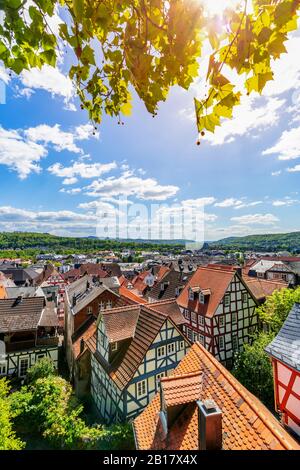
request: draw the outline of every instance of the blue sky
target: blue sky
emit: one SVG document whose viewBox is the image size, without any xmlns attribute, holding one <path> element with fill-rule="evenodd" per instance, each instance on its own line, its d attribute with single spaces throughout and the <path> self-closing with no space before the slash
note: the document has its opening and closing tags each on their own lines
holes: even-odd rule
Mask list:
<svg viewBox="0 0 300 470">
<path fill-rule="evenodd" d="M 125 120 L 125 126 L 117 126 L 117 121 L 106 117 L 94 137 L 86 112 L 82 110 L 74 97 L 71 84 L 65 75 L 66 65 L 61 62 L 55 73 L 46 67 L 40 71 L 26 72 L 20 77 L 10 77 L 0 65 L 0 78 L 6 85 L 6 104 L 0 104 L 0 230 L 33 230 L 65 235 L 95 235 L 96 211 L 99 207 L 109 211 L 114 210 L 116 199 L 123 194 L 128 196 L 129 203 L 158 204 L 183 206 L 205 204 L 205 240 L 215 240 L 227 236 L 300 230 L 299 218 L 300 146 L 300 66 L 298 56 L 300 45 L 300 35 L 294 34 L 287 44 L 288 53 L 275 63 L 275 82 L 267 86 L 264 95 L 246 98 L 236 111 L 233 120 L 227 121 L 215 135 L 205 136 L 200 146 L 196 145 L 197 136 L 193 108 L 193 96 L 202 94 L 203 83 L 199 79 L 188 93 L 178 89 L 172 90 L 167 101 L 160 106 L 158 115 L 153 119 L 135 95 L 133 101 L 133 115 Z M 205 70 L 205 58 L 200 65 Z"/>
</svg>

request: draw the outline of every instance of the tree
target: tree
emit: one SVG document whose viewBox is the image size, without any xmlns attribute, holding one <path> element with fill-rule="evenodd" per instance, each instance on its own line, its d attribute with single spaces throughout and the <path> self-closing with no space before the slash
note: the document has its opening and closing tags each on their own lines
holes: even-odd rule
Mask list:
<svg viewBox="0 0 300 470">
<path fill-rule="evenodd" d="M 51 359 L 44 357 L 34 364 L 32 367 L 28 369 L 26 377 L 26 382 L 29 383 L 35 382 L 38 378 L 44 378 L 55 375 L 55 370 L 53 362 Z"/>
<path fill-rule="evenodd" d="M 255 341 L 251 344 L 244 344 L 244 349 L 236 355 L 233 371 L 232 371 L 235 376 L 245 387 L 262 401 L 263 401 L 265 405 L 272 409 L 274 405 L 273 379 L 272 368 L 268 355 L 265 353 L 264 348 L 271 342 L 274 337 L 274 334 L 261 332 Z"/>
<path fill-rule="evenodd" d="M 6 379 L 0 379 L 0 450 L 21 450 L 25 445 L 20 439 L 16 437 L 15 431 L 13 429 L 12 416 L 10 402 L 8 397 L 9 389 L 9 385 Z"/>
<path fill-rule="evenodd" d="M 29 370 L 30 384 L 22 387 L 20 391 L 14 392 L 10 397 L 10 404 L 15 425 L 21 434 L 42 436 L 52 448 L 63 449 L 115 449 L 119 448 L 128 449 L 134 448 L 131 425 L 119 425 L 108 427 L 101 425 L 88 426 L 83 417 L 83 407 L 74 395 L 71 385 L 61 377 L 55 376 L 49 362 L 41 360 Z"/>
<path fill-rule="evenodd" d="M 287 288 L 283 289 L 274 291 L 272 295 L 268 296 L 265 303 L 256 310 L 262 322 L 267 325 L 268 329 L 276 335 L 279 331 L 293 306 L 295 302 L 300 302 L 300 287 L 295 289 L 291 289 Z"/>
<path fill-rule="evenodd" d="M 49 64 L 54 67 L 62 53 L 71 51 L 72 59 L 69 74 L 75 85 L 83 109 L 88 110 L 90 119 L 99 124 L 103 113 L 117 117 L 121 124 L 121 114 L 129 115 L 131 107 L 131 87 L 135 90 L 149 112 L 156 115 L 159 101 L 165 101 L 170 88 L 175 85 L 188 89 L 196 77 L 206 78 L 208 90 L 201 100 L 195 99 L 196 121 L 199 135 L 204 135 L 205 130 L 214 132 L 215 127 L 221 125 L 222 118 L 230 118 L 234 106 L 239 104 L 242 93 L 262 92 L 267 82 L 273 79 L 271 64 L 272 59 L 277 59 L 286 52 L 285 43 L 289 32 L 297 29 L 297 16 L 300 0 L 241 0 L 239 9 L 225 9 L 222 21 L 208 14 L 201 0 L 106 0 L 95 2 L 84 0 L 0 0 L 0 10 L 4 16 L 0 28 L 0 58 L 6 67 L 18 75 L 24 70 Z M 212 50 L 207 71 L 198 70 L 203 44 L 207 38 L 210 42 Z M 60 25 L 58 34 L 51 29 L 51 19 L 61 10 L 68 20 Z M 244 87 L 242 91 L 236 88 L 237 80 L 230 80 L 227 72 L 230 68 L 243 78 Z"/>
</svg>

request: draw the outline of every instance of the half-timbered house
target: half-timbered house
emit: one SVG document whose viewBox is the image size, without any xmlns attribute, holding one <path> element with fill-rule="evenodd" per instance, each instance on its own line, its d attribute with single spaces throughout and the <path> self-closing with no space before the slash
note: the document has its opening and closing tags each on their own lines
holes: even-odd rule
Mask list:
<svg viewBox="0 0 300 470">
<path fill-rule="evenodd" d="M 199 267 L 183 290 L 177 300 L 179 306 L 187 321 L 184 330 L 189 340 L 193 342 L 198 341 L 220 361 L 230 369 L 233 364 L 234 352 L 241 349 L 244 343 L 249 341 L 251 337 L 258 327 L 258 317 L 255 310 L 257 304 L 255 298 L 242 278 L 240 269 L 224 265 L 209 265 L 205 267 Z"/>
<path fill-rule="evenodd" d="M 271 358 L 273 368 L 274 388 L 275 405 L 277 410 L 281 415 L 283 424 L 289 428 L 300 437 L 300 304 L 296 303 L 289 314 L 281 329 L 273 341 L 265 349 Z"/>
<path fill-rule="evenodd" d="M 44 297 L 31 297 L 25 298 L 19 297 L 15 299 L 0 299 L 0 376 L 9 376 L 22 378 L 26 376 L 27 369 L 44 356 L 51 358 L 56 368 L 57 367 L 58 357 L 58 347 L 59 339 L 57 333 L 58 322 L 55 307 L 51 304 L 46 304 Z"/>
<path fill-rule="evenodd" d="M 185 321 L 175 302 L 162 302 L 162 303 L 135 305 L 104 311 L 99 315 L 96 335 L 86 342 L 93 353 L 91 363 L 92 368 L 91 381 L 91 393 L 99 415 L 104 422 L 109 423 L 132 419 L 146 407 L 157 391 L 160 378 L 170 374 L 184 356 L 190 344 L 180 329 Z"/>
<path fill-rule="evenodd" d="M 136 446 L 138 450 L 190 451 L 205 450 L 299 450 L 300 446 L 287 432 L 271 412 L 253 395 L 218 361 L 199 343 L 195 343 L 180 363 L 171 376 L 161 378 L 159 391 L 146 409 L 134 420 L 133 425 Z"/>
</svg>

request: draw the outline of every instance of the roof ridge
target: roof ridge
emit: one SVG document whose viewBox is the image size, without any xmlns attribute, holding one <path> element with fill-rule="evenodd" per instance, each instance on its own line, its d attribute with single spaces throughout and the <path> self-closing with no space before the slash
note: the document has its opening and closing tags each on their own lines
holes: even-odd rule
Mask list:
<svg viewBox="0 0 300 470">
<path fill-rule="evenodd" d="M 129 305 L 124 305 L 126 306 L 111 308 L 103 311 L 100 313 L 106 315 L 110 315 L 116 313 L 117 313 L 120 311 L 125 311 L 129 309 L 138 309 L 144 304 L 127 304 Z"/>
<path fill-rule="evenodd" d="M 166 377 L 161 377 L 161 382 L 168 382 L 175 381 L 181 379 L 187 378 L 195 376 L 201 377 L 202 373 L 199 373 L 199 370 L 195 370 L 195 371 L 188 373 L 182 374 L 178 374 Z"/>
<path fill-rule="evenodd" d="M 224 375 L 232 387 L 242 396 L 245 401 L 259 417 L 272 433 L 276 435 L 277 439 L 281 442 L 281 444 L 287 448 L 292 449 L 292 447 L 276 428 L 269 421 L 269 420 L 259 408 L 255 406 L 254 402 L 255 401 L 248 397 L 246 391 L 252 395 L 248 390 L 237 381 L 234 376 L 211 355 L 208 352 L 199 342 L 194 343 L 200 350 L 210 361 L 214 363 L 215 367 Z M 260 402 L 263 407 L 265 406 Z M 255 397 L 258 401 L 260 400 Z"/>
</svg>

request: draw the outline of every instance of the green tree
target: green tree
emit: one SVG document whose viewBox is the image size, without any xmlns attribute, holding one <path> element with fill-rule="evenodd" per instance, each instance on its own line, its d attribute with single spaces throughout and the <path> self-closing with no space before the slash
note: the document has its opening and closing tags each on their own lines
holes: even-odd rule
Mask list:
<svg viewBox="0 0 300 470">
<path fill-rule="evenodd" d="M 300 302 L 300 287 L 294 289 L 285 288 L 278 291 L 274 291 L 272 295 L 269 296 L 264 304 L 257 309 L 258 314 L 263 323 L 267 326 L 270 331 L 276 334 L 278 333 L 293 306 L 295 302 Z"/>
<path fill-rule="evenodd" d="M 265 353 L 264 348 L 271 342 L 274 337 L 274 334 L 261 332 L 255 341 L 251 344 L 245 344 L 243 350 L 236 355 L 233 371 L 232 371 L 236 378 L 251 392 L 256 396 L 267 406 L 271 409 L 274 407 L 273 376 L 271 363 L 267 354 Z"/>
<path fill-rule="evenodd" d="M 21 450 L 25 445 L 16 435 L 15 431 L 13 429 L 12 415 L 9 397 L 8 398 L 9 390 L 9 385 L 6 379 L 1 378 L 0 381 L 0 450 Z"/>
<path fill-rule="evenodd" d="M 37 363 L 30 371 L 31 377 L 30 384 L 22 387 L 20 391 L 13 393 L 10 398 L 11 409 L 15 425 L 20 433 L 40 436 L 53 448 L 60 449 L 115 449 L 119 448 L 130 449 L 134 447 L 131 426 L 127 425 L 119 425 L 107 427 L 101 425 L 87 426 L 83 416 L 83 407 L 74 395 L 71 385 L 64 379 L 54 375 L 48 364 Z"/>
<path fill-rule="evenodd" d="M 55 368 L 52 360 L 46 357 L 45 357 L 36 362 L 32 367 L 28 369 L 26 377 L 26 382 L 29 383 L 35 382 L 36 380 L 40 378 L 44 378 L 55 375 Z"/>
<path fill-rule="evenodd" d="M 210 16 L 200 0 L 104 0 L 100 2 L 85 0 L 0 0 L 0 8 L 3 20 L 0 26 L 0 58 L 6 67 L 18 75 L 24 70 L 49 64 L 54 67 L 63 49 L 71 54 L 69 75 L 75 84 L 82 108 L 88 110 L 89 116 L 96 123 L 100 123 L 103 113 L 117 117 L 120 124 L 120 114 L 129 115 L 131 108 L 131 88 L 135 90 L 149 112 L 155 116 L 159 102 L 166 100 L 170 88 L 175 85 L 188 89 L 197 76 L 206 77 L 208 87 L 206 95 L 201 99 L 194 99 L 198 133 L 203 136 L 204 130 L 214 132 L 215 127 L 221 125 L 222 118 L 231 118 L 233 107 L 239 104 L 242 93 L 262 92 L 267 82 L 273 79 L 271 61 L 286 52 L 285 43 L 289 32 L 297 29 L 297 15 L 300 0 L 241 0 L 239 8 L 225 10 L 222 21 Z M 198 69 L 203 43 L 207 38 L 212 47 L 208 70 Z M 59 11 L 67 22 L 60 24 L 58 36 L 51 28 L 49 19 Z M 230 80 L 225 68 L 232 69 L 243 78 L 244 90 L 237 90 L 238 80 Z"/>
</svg>

